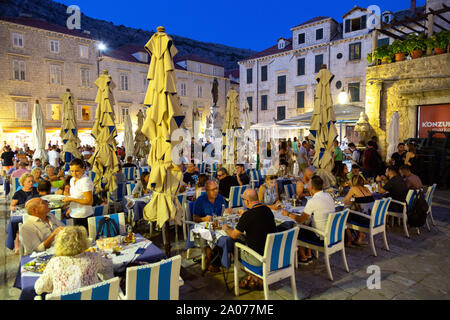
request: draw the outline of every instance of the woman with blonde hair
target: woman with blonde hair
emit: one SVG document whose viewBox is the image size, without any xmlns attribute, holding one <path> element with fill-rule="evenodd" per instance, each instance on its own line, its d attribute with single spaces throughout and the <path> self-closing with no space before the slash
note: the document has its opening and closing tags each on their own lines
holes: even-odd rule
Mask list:
<svg viewBox="0 0 450 320">
<path fill-rule="evenodd" d="M 42 172 L 43 172 L 41 168 L 39 167 L 34 167 L 36 168 L 32 169 L 31 174 L 33 177 L 35 183 L 37 184 L 45 179 L 42 178 Z"/>
<path fill-rule="evenodd" d="M 351 180 L 351 187 L 344 200 L 344 205 L 351 205 L 350 209 L 356 211 L 366 214 L 370 215 L 375 200 L 374 199 L 371 191 L 364 186 L 365 182 L 361 175 L 354 175 Z M 347 241 L 346 245 L 349 246 L 354 245 L 358 246 L 364 244 L 362 240 L 365 238 L 365 234 L 361 232 L 357 231 L 357 236 L 355 240 L 353 236 L 350 229 L 346 229 Z M 367 224 L 369 221 L 365 218 L 355 214 L 350 213 L 348 220 L 354 222 L 362 224 Z"/>
<path fill-rule="evenodd" d="M 38 295 L 45 293 L 63 294 L 83 287 L 95 284 L 99 282 L 98 273 L 102 274 L 104 281 L 113 277 L 113 268 L 112 261 L 105 258 L 96 252 L 86 252 L 90 245 L 87 236 L 86 228 L 79 226 L 69 226 L 61 230 L 56 237 L 54 246 L 55 256 L 51 258 L 42 274 L 35 284 L 35 290 Z"/>
<path fill-rule="evenodd" d="M 39 195 L 37 188 L 33 186 L 34 182 L 33 177 L 33 175 L 29 173 L 24 173 L 19 179 L 19 183 L 22 187 L 22 188 L 14 193 L 10 206 L 10 210 L 14 211 L 16 210 L 18 205 L 24 205 L 29 196 Z"/>
</svg>

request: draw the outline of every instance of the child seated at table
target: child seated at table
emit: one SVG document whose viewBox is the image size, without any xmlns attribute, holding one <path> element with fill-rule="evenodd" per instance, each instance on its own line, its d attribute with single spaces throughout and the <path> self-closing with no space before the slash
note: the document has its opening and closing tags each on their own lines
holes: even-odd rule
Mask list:
<svg viewBox="0 0 450 320">
<path fill-rule="evenodd" d="M 113 277 L 113 268 L 112 261 L 103 257 L 97 252 L 85 252 L 90 246 L 85 228 L 80 226 L 73 227 L 69 226 L 60 231 L 56 237 L 55 242 L 55 256 L 51 258 L 42 274 L 35 284 L 35 290 L 38 295 L 45 293 L 63 294 L 83 287 L 95 284 L 99 282 L 97 274 L 99 273 L 103 275 L 104 281 Z"/>
</svg>

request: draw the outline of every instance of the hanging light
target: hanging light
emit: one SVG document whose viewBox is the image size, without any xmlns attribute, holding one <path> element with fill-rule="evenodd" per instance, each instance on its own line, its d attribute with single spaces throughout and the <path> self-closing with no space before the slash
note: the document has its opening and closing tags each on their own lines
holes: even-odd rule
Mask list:
<svg viewBox="0 0 450 320">
<path fill-rule="evenodd" d="M 348 101 L 348 95 L 347 93 L 343 88 L 342 91 L 339 93 L 338 98 L 339 103 L 342 105 L 346 104 Z"/>
</svg>

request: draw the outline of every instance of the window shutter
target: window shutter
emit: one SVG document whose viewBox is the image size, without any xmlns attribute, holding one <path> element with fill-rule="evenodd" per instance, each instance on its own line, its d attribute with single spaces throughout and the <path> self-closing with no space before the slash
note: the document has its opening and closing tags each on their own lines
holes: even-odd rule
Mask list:
<svg viewBox="0 0 450 320">
<path fill-rule="evenodd" d="M 297 75 L 304 75 L 305 73 L 305 58 L 301 58 L 296 61 L 298 62 L 297 69 Z"/>
<path fill-rule="evenodd" d="M 251 84 L 252 82 L 252 68 L 248 69 L 247 70 L 247 84 Z"/>
<path fill-rule="evenodd" d="M 249 106 L 249 111 L 252 111 L 253 106 L 252 102 L 252 100 L 253 102 L 252 97 L 247 97 L 247 101 Z"/>
<path fill-rule="evenodd" d="M 22 119 L 26 119 L 27 120 L 31 119 L 29 111 L 29 108 L 28 103 L 24 102 L 26 103 L 22 103 L 22 110 L 23 114 Z"/>
<path fill-rule="evenodd" d="M 52 120 L 52 106 L 51 104 L 47 104 L 46 107 L 46 120 Z"/>
<path fill-rule="evenodd" d="M 22 117 L 22 103 L 20 102 L 16 102 L 15 105 L 15 118 L 17 119 L 21 119 Z"/>
<path fill-rule="evenodd" d="M 345 22 L 345 31 L 343 32 L 347 33 L 351 31 L 351 21 L 350 19 L 346 19 Z"/>
<path fill-rule="evenodd" d="M 286 76 L 278 76 L 278 89 L 277 93 L 280 94 L 284 94 L 286 91 Z"/>
<path fill-rule="evenodd" d="M 261 98 L 261 110 L 267 110 L 267 95 L 262 95 Z"/>
<path fill-rule="evenodd" d="M 315 73 L 318 73 L 320 70 L 321 66 L 323 63 L 323 55 L 316 55 L 315 58 Z"/>
<path fill-rule="evenodd" d="M 364 15 L 362 16 L 361 17 L 361 29 L 365 29 L 367 25 L 367 17 L 368 16 Z"/>
<path fill-rule="evenodd" d="M 298 92 L 297 93 L 297 108 L 304 108 L 304 91 L 300 91 Z"/>
</svg>

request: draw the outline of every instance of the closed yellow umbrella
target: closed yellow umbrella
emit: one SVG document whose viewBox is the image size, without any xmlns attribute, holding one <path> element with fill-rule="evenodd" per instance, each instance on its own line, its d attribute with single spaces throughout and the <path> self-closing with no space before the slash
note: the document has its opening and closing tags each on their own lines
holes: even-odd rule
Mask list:
<svg viewBox="0 0 450 320">
<path fill-rule="evenodd" d="M 144 103 L 147 107 L 146 116 L 142 131 L 149 140 L 151 145 L 148 159 L 148 163 L 151 169 L 148 186 L 154 192 L 151 200 L 144 209 L 144 220 L 155 221 L 160 228 L 169 221 L 174 221 L 181 226 L 181 213 L 176 206 L 176 194 L 183 174 L 172 161 L 171 155 L 172 149 L 176 143 L 171 142 L 171 133 L 182 125 L 184 116 L 179 106 L 179 99 L 177 99 L 175 70 L 173 62 L 173 58 L 178 52 L 174 45 L 172 40 L 165 32 L 164 27 L 158 27 L 156 32 L 147 43 L 145 47 L 151 56 L 151 60 L 147 77 L 149 81 Z M 166 243 L 166 255 L 170 255 L 170 244 Z M 166 225 L 165 231 L 169 230 Z"/>
<path fill-rule="evenodd" d="M 94 138 L 96 142 L 96 147 L 95 152 L 88 162 L 92 165 L 92 171 L 96 173 L 93 183 L 96 192 L 104 191 L 111 192 L 117 190 L 117 184 L 114 174 L 118 172 L 117 145 L 115 139 L 117 132 L 114 121 L 115 116 L 113 111 L 114 99 L 112 91 L 115 86 L 107 70 L 105 70 L 94 83 L 98 88 L 96 99 L 97 106 L 94 125 L 90 133 Z"/>
<path fill-rule="evenodd" d="M 80 147 L 80 140 L 77 134 L 77 125 L 75 115 L 74 101 L 74 97 L 69 88 L 61 97 L 63 102 L 62 125 L 60 133 L 63 145 L 63 150 L 61 155 L 64 160 L 65 164 L 65 171 L 69 171 L 69 163 L 75 158 L 81 159 L 82 156 L 78 148 Z"/>
<path fill-rule="evenodd" d="M 318 83 L 315 92 L 314 109 L 311 121 L 309 139 L 315 143 L 315 153 L 313 161 L 313 165 L 317 168 L 317 174 L 323 178 L 326 186 L 335 185 L 335 179 L 331 173 L 334 163 L 332 155 L 333 150 L 333 142 L 337 136 L 337 130 L 335 125 L 336 119 L 334 112 L 332 99 L 330 89 L 330 83 L 334 76 L 326 68 L 322 68 L 316 76 L 316 80 Z"/>
</svg>

